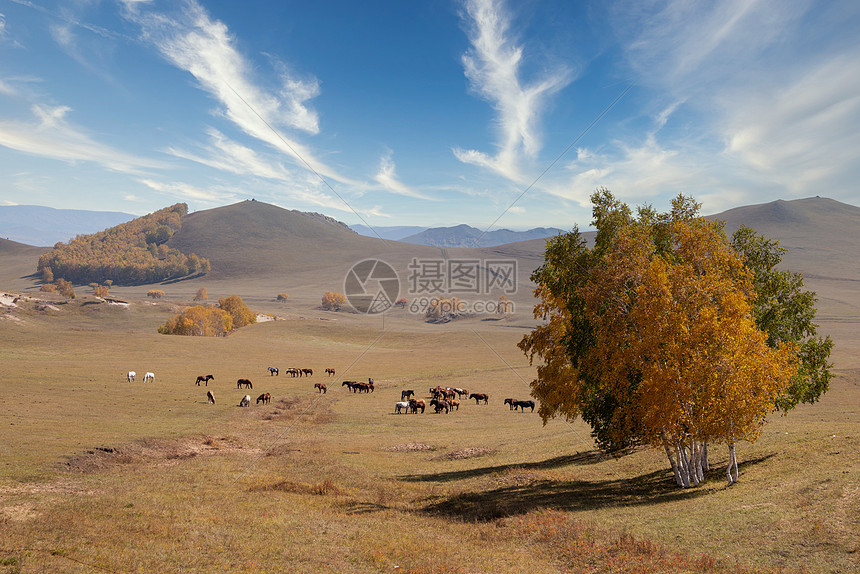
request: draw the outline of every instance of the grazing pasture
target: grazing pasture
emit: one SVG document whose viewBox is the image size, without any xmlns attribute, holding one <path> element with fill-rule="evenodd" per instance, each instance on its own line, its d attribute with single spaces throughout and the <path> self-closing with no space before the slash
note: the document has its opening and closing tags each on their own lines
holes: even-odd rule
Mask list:
<svg viewBox="0 0 860 574">
<path fill-rule="evenodd" d="M 594 451 L 587 425 L 511 414 L 502 397 L 528 398 L 528 384 L 535 372 L 515 346 L 530 322 L 497 324 L 471 320 L 439 326 L 397 317 L 386 318 L 385 329 L 363 318 L 341 314 L 331 321 L 296 318 L 250 325 L 225 338 L 164 336 L 155 331 L 174 312 L 173 305 L 131 299 L 127 309 L 81 299 L 55 304 L 61 311 L 15 310 L 16 319 L 0 319 L 0 449 L 0 521 L 4 534 L 0 549 L 0 573 L 57 571 L 320 572 L 563 572 L 587 570 L 685 572 L 805 571 L 814 573 L 857 570 L 860 551 L 860 467 L 860 366 L 849 352 L 837 356 L 836 377 L 821 404 L 774 416 L 756 444 L 739 444 L 740 483 L 725 487 L 725 449 L 712 447 L 712 475 L 702 487 L 682 491 L 676 488 L 663 454 L 643 449 L 616 459 Z M 337 387 L 328 396 L 300 377 L 265 377 L 264 390 L 274 398 L 237 408 L 246 391 L 233 386 L 238 379 L 265 371 L 269 364 L 305 365 L 317 371 L 334 364 L 343 380 L 374 381 L 374 392 L 357 394 Z M 436 416 L 432 409 L 402 416 L 392 408 L 407 388 L 429 405 L 429 387 L 478 389 L 490 402 L 466 400 L 450 416 Z M 129 384 L 123 376 L 135 364 L 158 373 L 158 385 Z M 206 385 L 219 397 L 214 405 L 193 381 L 201 372 L 215 375 Z"/>
</svg>

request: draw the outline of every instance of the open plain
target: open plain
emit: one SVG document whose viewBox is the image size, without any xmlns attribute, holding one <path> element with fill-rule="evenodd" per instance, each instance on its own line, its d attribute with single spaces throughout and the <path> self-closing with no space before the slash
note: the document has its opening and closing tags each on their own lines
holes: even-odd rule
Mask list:
<svg viewBox="0 0 860 574">
<path fill-rule="evenodd" d="M 300 215 L 253 201 L 194 214 L 171 241 L 212 260 L 212 273 L 191 280 L 110 289 L 116 304 L 94 298 L 83 285 L 73 300 L 39 292 L 34 268 L 41 249 L 0 241 L 0 323 L 0 572 L 523 572 L 851 572 L 860 569 L 860 277 L 855 255 L 860 239 L 860 209 L 821 198 L 756 206 L 724 215 L 729 228 L 743 220 L 789 247 L 785 266 L 805 274 L 807 287 L 819 293 L 819 330 L 835 339 L 833 379 L 823 400 L 771 418 L 756 444 L 739 444 L 740 483 L 726 487 L 724 448 L 713 448 L 711 476 L 700 488 L 677 489 L 663 454 L 645 448 L 615 459 L 596 451 L 585 423 L 554 420 L 544 426 L 536 413 L 511 411 L 503 402 L 507 396 L 526 400 L 535 371 L 515 345 L 534 324 L 529 274 L 541 261 L 543 240 L 477 250 L 443 250 L 358 237 L 330 223 L 308 222 Z M 404 283 L 409 262 L 414 258 L 517 259 L 518 287 L 511 316 L 477 315 L 435 325 L 401 307 L 377 316 L 319 310 L 321 293 L 341 290 L 350 265 L 368 257 L 390 262 Z M 156 329 L 193 298 L 205 286 L 211 301 L 236 293 L 257 313 L 270 318 L 221 338 L 165 336 Z M 466 400 L 452 413 L 396 414 L 395 406 L 404 388 L 429 401 L 429 388 L 437 385 L 490 394 L 488 405 Z M 375 380 L 373 393 L 350 393 L 342 380 Z M 313 377 L 288 377 L 288 367 L 313 368 Z M 253 390 L 236 389 L 239 377 L 252 380 Z M 153 287 L 166 292 L 160 300 L 145 297 Z M 248 409 L 236 406 L 246 393 L 253 397 Z M 271 404 L 255 403 L 260 393 L 271 393 Z M 215 375 L 206 385 L 194 384 L 198 375 Z M 143 383 L 144 372 L 154 372 L 155 381 Z"/>
</svg>

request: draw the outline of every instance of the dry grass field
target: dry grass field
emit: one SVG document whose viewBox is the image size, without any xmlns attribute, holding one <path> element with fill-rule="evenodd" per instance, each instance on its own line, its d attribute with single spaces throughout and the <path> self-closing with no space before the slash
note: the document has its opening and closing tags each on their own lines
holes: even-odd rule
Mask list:
<svg viewBox="0 0 860 574">
<path fill-rule="evenodd" d="M 837 277 L 824 265 L 808 282 L 821 296 L 822 330 L 835 338 L 834 379 L 822 402 L 771 418 L 758 442 L 739 446 L 740 483 L 726 488 L 724 451 L 714 448 L 712 474 L 702 486 L 684 491 L 676 488 L 663 454 L 645 449 L 614 460 L 595 450 L 586 425 L 553 420 L 544 427 L 536 414 L 509 411 L 505 397 L 527 398 L 534 371 L 515 345 L 533 322 L 526 279 L 538 256 L 521 244 L 479 253 L 519 257 L 521 284 L 512 318 L 478 317 L 431 325 L 401 309 L 381 317 L 317 310 L 323 290 L 341 290 L 347 262 L 379 254 L 346 249 L 326 265 L 248 276 L 238 266 L 229 273 L 156 286 L 167 294 L 158 302 L 145 298 L 149 285 L 111 289 L 128 306 L 112 305 L 93 298 L 83 286 L 69 303 L 54 295 L 42 297 L 29 273 L 36 268 L 33 249 L 0 243 L 0 288 L 48 302 L 23 299 L 0 310 L 0 572 L 402 572 L 427 573 L 640 572 L 854 572 L 860 568 L 860 382 L 856 266 Z M 203 285 L 212 299 L 237 293 L 256 311 L 284 318 L 248 326 L 223 339 L 165 336 L 155 330 Z M 451 414 L 394 414 L 402 389 L 414 389 L 421 398 L 436 384 L 490 394 L 489 405 L 465 401 Z M 340 381 L 375 379 L 374 393 L 353 394 Z M 379 248 L 390 260 L 406 263 L 410 254 L 389 243 Z M 314 368 L 310 379 L 284 376 L 286 367 Z M 194 385 L 197 374 L 214 374 L 208 387 Z M 237 378 L 250 378 L 254 390 L 236 389 Z M 246 391 L 253 398 L 250 408 L 236 406 Z M 270 392 L 272 403 L 255 405 L 257 395 Z M 216 405 L 207 404 L 206 390 L 215 390 Z M 141 382 L 147 370 L 156 374 L 154 383 Z M 324 395 L 313 388 L 318 381 L 329 385 Z M 128 370 L 137 371 L 136 383 L 125 381 Z M 291 294 L 286 303 L 274 300 L 281 291 Z M 282 375 L 269 376 L 268 366 L 280 367 Z"/>
</svg>

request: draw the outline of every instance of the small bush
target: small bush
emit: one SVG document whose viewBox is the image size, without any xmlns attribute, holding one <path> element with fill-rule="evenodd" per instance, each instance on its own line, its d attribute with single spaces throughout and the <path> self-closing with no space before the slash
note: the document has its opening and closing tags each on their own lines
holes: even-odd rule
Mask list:
<svg viewBox="0 0 860 574">
<path fill-rule="evenodd" d="M 204 300 L 208 300 L 208 292 L 206 288 L 205 287 L 201 287 L 197 292 L 194 298 L 195 301 Z"/>
<path fill-rule="evenodd" d="M 153 299 L 157 299 L 161 298 L 165 295 L 164 291 L 160 290 L 149 290 L 147 293 L 147 297 L 149 297 Z"/>
<path fill-rule="evenodd" d="M 289 295 L 285 293 L 279 293 L 276 298 L 277 301 L 285 302 L 289 297 Z"/>
<path fill-rule="evenodd" d="M 41 285 L 40 290 L 42 292 L 52 293 L 56 293 L 57 291 L 56 285 L 50 284 L 45 284 Z"/>
<path fill-rule="evenodd" d="M 327 291 L 322 298 L 322 307 L 323 309 L 336 311 L 343 307 L 346 303 L 346 298 L 343 294 L 329 291 Z"/>
</svg>

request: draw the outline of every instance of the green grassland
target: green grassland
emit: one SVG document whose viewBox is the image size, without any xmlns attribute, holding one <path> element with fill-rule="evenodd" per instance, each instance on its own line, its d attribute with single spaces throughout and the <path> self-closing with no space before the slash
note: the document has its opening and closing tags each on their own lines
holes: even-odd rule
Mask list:
<svg viewBox="0 0 860 574">
<path fill-rule="evenodd" d="M 714 447 L 712 476 L 702 487 L 677 490 L 661 453 L 645 449 L 614 460 L 594 450 L 585 424 L 552 421 L 544 427 L 536 414 L 512 412 L 502 404 L 505 397 L 526 398 L 534 372 L 515 345 L 525 331 L 527 312 L 506 321 L 468 320 L 432 326 L 404 313 L 388 313 L 383 331 L 381 318 L 318 311 L 310 289 L 285 305 L 251 289 L 247 296 L 262 311 L 288 317 L 247 327 L 225 338 L 159 336 L 155 329 L 183 302 L 167 288 L 169 300 L 154 302 L 125 290 L 130 307 L 108 305 L 85 295 L 66 303 L 55 297 L 55 310 L 22 301 L 0 319 L 0 401 L 2 405 L 0 483 L 0 572 L 216 572 L 619 572 L 854 571 L 858 565 L 858 401 L 860 374 L 856 365 L 836 366 L 836 377 L 822 403 L 773 418 L 756 444 L 740 446 L 741 483 L 725 487 L 725 452 Z M 422 398 L 437 384 L 490 393 L 489 405 L 466 401 L 452 414 L 393 414 L 402 389 L 412 388 Z M 264 391 L 274 396 L 271 404 L 239 408 L 238 377 L 253 380 L 252 399 Z M 314 368 L 312 378 L 271 377 L 267 366 Z M 340 386 L 341 380 L 375 378 L 375 392 L 357 395 Z M 195 377 L 213 373 L 216 405 L 209 405 Z M 141 383 L 145 371 L 157 374 L 154 383 Z M 124 380 L 128 369 L 138 372 L 135 384 Z M 327 382 L 327 394 L 316 392 L 314 382 Z M 323 374 L 327 366 L 338 370 L 334 379 Z"/>
</svg>

